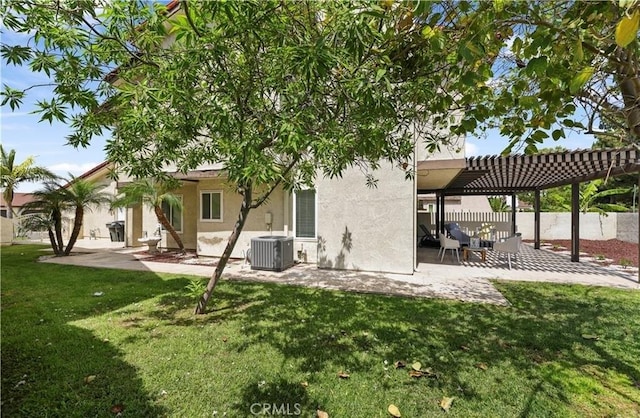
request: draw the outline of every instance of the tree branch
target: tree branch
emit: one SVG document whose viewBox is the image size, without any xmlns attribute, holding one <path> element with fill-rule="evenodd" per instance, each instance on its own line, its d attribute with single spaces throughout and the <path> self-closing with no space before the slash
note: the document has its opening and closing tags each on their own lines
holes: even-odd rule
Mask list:
<svg viewBox="0 0 640 418">
<path fill-rule="evenodd" d="M 193 30 L 196 35 L 201 38 L 203 36 L 200 32 L 196 27 L 193 21 L 191 16 L 190 11 L 188 4 L 188 0 L 180 0 L 180 5 L 184 6 L 184 9 L 187 20 L 189 24 Z"/>
<path fill-rule="evenodd" d="M 271 185 L 270 189 L 258 199 L 253 202 L 250 207 L 251 209 L 255 209 L 265 202 L 277 187 L 281 184 L 285 177 L 293 168 L 296 165 L 300 158 L 301 154 L 298 154 L 290 163 L 285 169 L 275 183 Z"/>
</svg>

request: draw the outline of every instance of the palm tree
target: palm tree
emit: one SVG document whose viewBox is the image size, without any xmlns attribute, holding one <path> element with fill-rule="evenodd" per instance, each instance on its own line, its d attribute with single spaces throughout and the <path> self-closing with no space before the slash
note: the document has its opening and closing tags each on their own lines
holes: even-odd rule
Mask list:
<svg viewBox="0 0 640 418">
<path fill-rule="evenodd" d="M 35 166 L 35 161 L 34 157 L 30 156 L 21 163 L 16 165 L 15 162 L 15 150 L 11 150 L 7 153 L 2 145 L 0 145 L 0 185 L 3 189 L 3 197 L 8 207 L 7 218 L 13 218 L 13 208 L 12 204 L 15 190 L 20 183 L 55 179 L 57 176 L 50 171 L 43 167 Z"/>
<path fill-rule="evenodd" d="M 489 196 L 488 199 L 491 208 L 493 212 L 505 212 L 510 210 L 510 206 L 508 205 L 505 197 L 503 196 Z"/>
<path fill-rule="evenodd" d="M 85 210 L 90 210 L 94 207 L 99 207 L 103 205 L 110 205 L 112 200 L 110 195 L 102 191 L 107 185 L 94 183 L 83 178 L 70 175 L 70 179 L 66 187 L 62 189 L 61 193 L 69 206 L 75 208 L 75 216 L 73 229 L 64 253 L 64 255 L 68 255 L 75 244 L 81 229 Z"/>
<path fill-rule="evenodd" d="M 45 182 L 43 189 L 37 190 L 32 193 L 36 199 L 24 206 L 29 209 L 38 211 L 41 215 L 39 225 L 47 229 L 53 251 L 56 256 L 60 256 L 64 255 L 64 245 L 62 233 L 62 213 L 69 208 L 69 204 L 61 190 L 63 190 L 61 185 L 53 181 Z"/>
<path fill-rule="evenodd" d="M 170 207 L 182 209 L 182 202 L 180 198 L 172 192 L 180 186 L 178 181 L 166 179 L 160 180 L 140 179 L 120 188 L 121 195 L 112 203 L 112 207 L 124 207 L 142 204 L 152 209 L 163 228 L 168 231 L 178 246 L 181 252 L 185 251 L 182 240 L 163 211 L 163 203 L 167 203 Z"/>
</svg>

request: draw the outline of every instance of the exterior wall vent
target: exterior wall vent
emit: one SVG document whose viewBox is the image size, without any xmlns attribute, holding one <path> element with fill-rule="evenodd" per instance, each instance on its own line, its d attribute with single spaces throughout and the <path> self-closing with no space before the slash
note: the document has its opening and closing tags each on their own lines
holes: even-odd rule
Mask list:
<svg viewBox="0 0 640 418">
<path fill-rule="evenodd" d="M 282 271 L 294 265 L 293 250 L 294 241 L 293 237 L 279 236 L 262 236 L 251 239 L 251 270 L 258 270 Z"/>
</svg>

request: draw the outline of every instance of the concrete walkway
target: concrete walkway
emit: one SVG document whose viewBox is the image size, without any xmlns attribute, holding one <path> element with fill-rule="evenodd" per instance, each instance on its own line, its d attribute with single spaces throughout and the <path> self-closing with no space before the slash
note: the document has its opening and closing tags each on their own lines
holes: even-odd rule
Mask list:
<svg viewBox="0 0 640 418">
<path fill-rule="evenodd" d="M 448 253 L 442 264 L 437 258 L 438 249 L 419 249 L 419 265 L 414 275 L 389 274 L 319 269 L 313 265 L 301 264 L 281 272 L 257 271 L 237 260 L 230 261 L 225 270 L 224 279 L 276 283 L 349 291 L 417 297 L 452 299 L 469 302 L 510 305 L 503 295 L 491 284 L 490 279 L 532 281 L 581 284 L 636 289 L 640 288 L 632 275 L 615 272 L 587 262 L 573 264 L 566 256 L 524 245 L 513 270 L 508 270 L 505 261 L 490 253 L 486 263 L 474 258 L 459 264 Z M 145 261 L 146 254 L 140 254 L 141 249 L 124 249 L 121 243 L 82 240 L 76 247 L 76 251 L 86 253 L 62 258 L 49 258 L 42 262 L 101 268 L 107 268 L 210 277 L 215 267 L 208 266 Z"/>
</svg>

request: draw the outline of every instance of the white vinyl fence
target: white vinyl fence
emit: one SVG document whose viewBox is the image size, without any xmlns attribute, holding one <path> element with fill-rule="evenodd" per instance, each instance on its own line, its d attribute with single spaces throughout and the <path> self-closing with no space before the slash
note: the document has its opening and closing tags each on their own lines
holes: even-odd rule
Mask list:
<svg viewBox="0 0 640 418">
<path fill-rule="evenodd" d="M 609 213 L 605 216 L 594 213 L 580 213 L 580 239 L 599 240 L 617 239 L 628 242 L 638 243 L 638 213 Z M 497 239 L 511 235 L 511 212 L 445 212 L 445 223 L 455 222 L 459 224 L 462 230 L 471 235 L 477 230 L 486 231 L 495 230 Z M 571 239 L 571 212 L 542 212 L 540 228 L 541 240 Z M 534 239 L 534 212 L 516 212 L 516 231 L 522 234 L 523 239 Z M 425 225 L 435 233 L 435 213 L 418 213 L 418 222 Z"/>
</svg>

